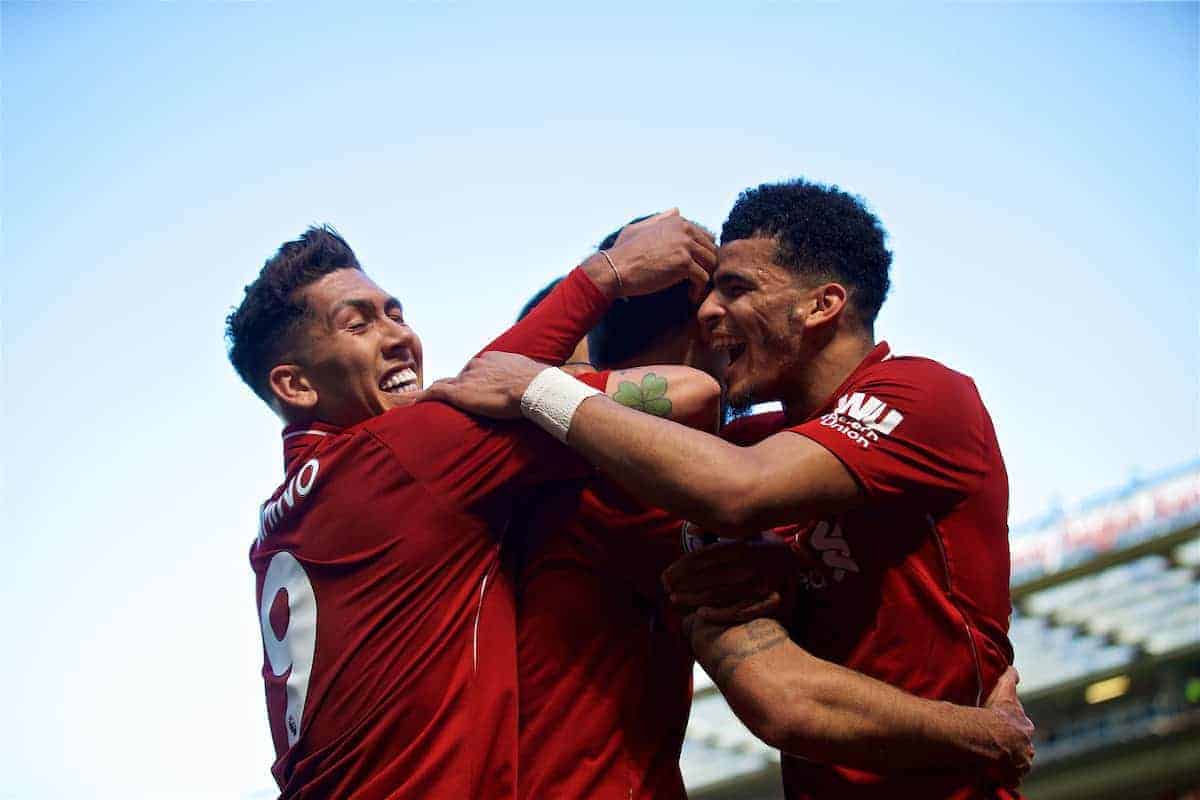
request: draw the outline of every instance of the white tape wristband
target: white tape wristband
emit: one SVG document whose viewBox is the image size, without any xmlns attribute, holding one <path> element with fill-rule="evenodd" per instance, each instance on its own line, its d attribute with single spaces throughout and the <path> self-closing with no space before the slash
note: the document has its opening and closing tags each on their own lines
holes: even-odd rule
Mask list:
<svg viewBox="0 0 1200 800">
<path fill-rule="evenodd" d="M 588 398 L 601 392 L 579 381 L 557 368 L 548 368 L 543 370 L 530 382 L 521 399 L 521 410 L 523 415 L 562 442 L 566 442 L 572 419 L 579 405 Z"/>
</svg>

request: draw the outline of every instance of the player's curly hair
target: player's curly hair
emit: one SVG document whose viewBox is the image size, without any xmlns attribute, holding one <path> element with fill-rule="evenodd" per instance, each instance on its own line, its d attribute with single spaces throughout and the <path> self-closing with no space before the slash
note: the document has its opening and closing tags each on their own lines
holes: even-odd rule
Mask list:
<svg viewBox="0 0 1200 800">
<path fill-rule="evenodd" d="M 893 256 L 885 244 L 887 235 L 878 218 L 868 209 L 864 200 L 832 186 L 797 179 L 780 183 L 766 184 L 742 191 L 722 229 L 721 244 L 754 237 L 776 237 L 779 242 L 775 261 L 799 275 L 843 283 L 849 291 L 851 301 L 865 325 L 871 328 L 890 286 L 889 271 Z"/>
<path fill-rule="evenodd" d="M 687 324 L 695 310 L 688 296 L 688 284 L 682 283 L 650 294 L 632 297 L 612 304 L 604 316 L 588 334 L 589 356 L 597 368 L 609 368 L 627 362 L 661 337 Z M 650 215 L 635 218 L 600 241 L 598 251 L 612 248 L 624 227 L 648 219 Z"/>
<path fill-rule="evenodd" d="M 270 370 L 290 348 L 294 334 L 309 312 L 306 302 L 298 290 L 339 269 L 362 269 L 355 254 L 343 238 L 329 225 L 309 227 L 298 239 L 282 244 L 277 253 L 265 262 L 257 278 L 245 288 L 245 296 L 240 305 L 226 317 L 226 335 L 229 359 L 243 381 L 261 398 L 270 405 L 272 399 L 267 380 Z"/>
</svg>

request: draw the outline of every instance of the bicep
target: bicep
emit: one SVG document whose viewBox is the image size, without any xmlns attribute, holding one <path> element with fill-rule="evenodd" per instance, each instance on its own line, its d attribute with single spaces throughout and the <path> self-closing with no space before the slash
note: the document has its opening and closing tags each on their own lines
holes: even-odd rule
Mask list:
<svg viewBox="0 0 1200 800">
<path fill-rule="evenodd" d="M 710 375 L 695 369 L 677 365 L 659 365 L 610 371 L 604 390 L 608 396 L 625 406 L 702 430 L 714 430 L 720 414 L 720 386 Z"/>
<path fill-rule="evenodd" d="M 761 529 L 842 513 L 861 503 L 865 497 L 862 488 L 843 462 L 823 446 L 803 435 L 790 431 L 783 431 L 746 450 L 747 475 L 740 476 L 740 492 L 746 505 L 746 526 Z"/>
</svg>

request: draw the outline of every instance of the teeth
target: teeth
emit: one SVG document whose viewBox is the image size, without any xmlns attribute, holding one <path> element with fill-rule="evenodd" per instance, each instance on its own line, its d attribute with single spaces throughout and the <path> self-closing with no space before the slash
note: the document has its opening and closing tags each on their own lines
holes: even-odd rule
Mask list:
<svg viewBox="0 0 1200 800">
<path fill-rule="evenodd" d="M 714 339 L 711 345 L 712 349 L 719 350 L 727 350 L 735 348 L 742 344 L 741 341 L 733 338 L 721 337 L 720 338 Z"/>
<path fill-rule="evenodd" d="M 414 391 L 417 378 L 415 371 L 411 369 L 404 369 L 394 374 L 381 384 L 381 388 L 386 391 Z"/>
</svg>

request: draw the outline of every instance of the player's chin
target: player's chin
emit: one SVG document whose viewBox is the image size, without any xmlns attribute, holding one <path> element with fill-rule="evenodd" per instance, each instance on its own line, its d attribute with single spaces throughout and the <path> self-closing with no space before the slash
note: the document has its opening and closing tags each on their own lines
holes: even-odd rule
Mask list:
<svg viewBox="0 0 1200 800">
<path fill-rule="evenodd" d="M 753 378 L 745 369 L 740 369 L 735 363 L 726 374 L 727 398 L 731 404 L 746 405 L 754 402 L 753 396 L 755 388 Z"/>
<path fill-rule="evenodd" d="M 727 401 L 732 408 L 745 410 L 756 404 L 772 399 L 769 389 L 771 382 L 758 375 L 744 370 L 736 373 L 731 371 L 727 387 Z"/>
<path fill-rule="evenodd" d="M 726 393 L 726 401 L 730 409 L 738 413 L 744 413 L 750 409 L 755 403 L 753 396 L 748 387 L 743 384 L 731 383 L 728 386 Z"/>
</svg>

